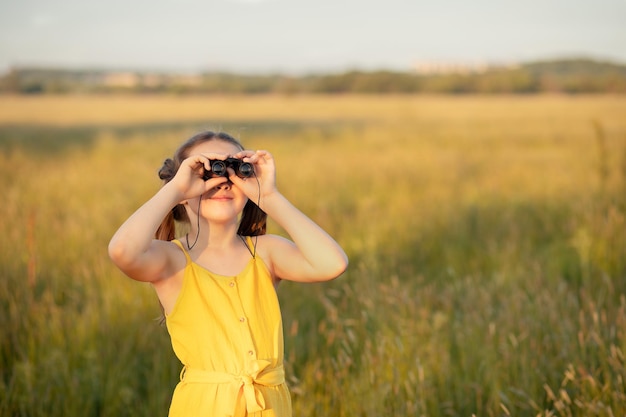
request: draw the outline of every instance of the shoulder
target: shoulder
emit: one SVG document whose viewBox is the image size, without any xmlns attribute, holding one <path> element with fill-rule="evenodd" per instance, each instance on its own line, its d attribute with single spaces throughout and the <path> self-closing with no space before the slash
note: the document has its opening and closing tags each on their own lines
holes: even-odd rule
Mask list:
<svg viewBox="0 0 626 417">
<path fill-rule="evenodd" d="M 145 267 L 146 279 L 156 285 L 160 282 L 166 281 L 173 277 L 178 275 L 183 272 L 188 262 L 188 257 L 183 247 L 179 241 L 166 241 L 154 239 L 151 245 L 152 259 Z"/>
<path fill-rule="evenodd" d="M 268 234 L 250 237 L 250 238 L 256 250 L 257 256 L 259 255 L 269 270 L 274 280 L 278 280 L 276 273 L 276 262 L 279 262 L 281 255 L 288 255 L 289 251 L 296 247 L 292 241 L 281 236 L 270 234 Z"/>
<path fill-rule="evenodd" d="M 170 314 L 173 310 L 175 306 L 183 287 L 184 278 L 186 269 L 189 259 L 187 254 L 182 244 L 178 241 L 160 241 L 157 244 L 162 246 L 164 253 L 169 260 L 168 262 L 169 266 L 163 274 L 151 283 L 156 292 L 165 314 Z"/>
<path fill-rule="evenodd" d="M 257 237 L 251 237 L 253 245 L 256 239 L 257 249 L 258 253 L 263 257 L 270 257 L 278 252 L 291 248 L 295 248 L 295 244 L 290 240 L 281 236 L 277 235 L 269 234 L 261 235 Z"/>
<path fill-rule="evenodd" d="M 164 265 L 160 270 L 157 270 L 155 276 L 150 281 L 154 286 L 158 286 L 169 281 L 176 277 L 181 278 L 190 259 L 182 244 L 178 240 L 170 241 L 155 240 L 152 244 L 159 247 L 158 252 L 161 254 Z"/>
<path fill-rule="evenodd" d="M 181 241 L 175 240 L 171 241 L 155 241 L 160 242 L 163 246 L 163 251 L 165 255 L 168 259 L 171 266 L 175 272 L 183 270 L 188 263 L 190 259 L 188 254 L 184 248 L 184 246 Z"/>
</svg>

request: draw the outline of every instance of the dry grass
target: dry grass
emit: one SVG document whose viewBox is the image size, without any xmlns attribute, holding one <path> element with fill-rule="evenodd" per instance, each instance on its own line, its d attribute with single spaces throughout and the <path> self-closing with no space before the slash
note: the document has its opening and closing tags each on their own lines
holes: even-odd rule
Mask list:
<svg viewBox="0 0 626 417">
<path fill-rule="evenodd" d="M 19 124 L 64 126 L 124 124 L 213 120 L 281 120 L 378 121 L 403 122 L 412 121 L 433 124 L 445 123 L 461 131 L 476 124 L 488 132 L 493 123 L 507 123 L 509 128 L 516 132 L 534 128 L 541 122 L 546 132 L 555 127 L 563 128 L 565 123 L 574 122 L 574 126 L 587 125 L 590 119 L 606 118 L 608 130 L 622 126 L 621 118 L 624 102 L 623 96 L 584 96 L 576 97 L 554 96 L 378 96 L 374 95 L 318 96 L 153 96 L 122 95 L 102 96 L 16 96 L 0 95 L 0 125 Z"/>
<path fill-rule="evenodd" d="M 285 323 L 289 380 L 297 416 L 410 416 L 614 416 L 626 414 L 625 366 L 626 342 L 626 200 L 626 99 L 621 97 L 355 97 L 0 97 L 0 188 L 3 192 L 0 257 L 0 415 L 56 416 L 164 415 L 179 369 L 163 329 L 155 323 L 160 311 L 150 288 L 124 278 L 106 259 L 106 243 L 118 224 L 159 187 L 155 171 L 165 157 L 200 125 L 238 128 L 249 147 L 271 149 L 279 162 L 279 188 L 296 204 L 338 238 L 352 258 L 347 276 L 326 285 L 280 285 Z"/>
</svg>

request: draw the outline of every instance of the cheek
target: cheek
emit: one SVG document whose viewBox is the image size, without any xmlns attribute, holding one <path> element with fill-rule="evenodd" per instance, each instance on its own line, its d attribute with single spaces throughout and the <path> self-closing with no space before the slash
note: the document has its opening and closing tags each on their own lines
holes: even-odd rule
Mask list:
<svg viewBox="0 0 626 417">
<path fill-rule="evenodd" d="M 244 196 L 239 200 L 239 204 L 238 205 L 239 211 L 242 211 L 247 203 L 248 202 L 248 198 Z"/>
<path fill-rule="evenodd" d="M 195 199 L 190 199 L 188 200 L 183 204 L 182 205 L 189 218 L 196 215 L 198 213 L 200 200 L 197 198 L 193 198 Z"/>
<path fill-rule="evenodd" d="M 243 191 L 238 190 L 240 189 L 234 188 L 233 187 L 233 192 L 235 195 L 235 197 L 239 203 L 240 202 L 243 201 L 244 206 L 245 204 L 248 200 L 248 199 Z"/>
</svg>

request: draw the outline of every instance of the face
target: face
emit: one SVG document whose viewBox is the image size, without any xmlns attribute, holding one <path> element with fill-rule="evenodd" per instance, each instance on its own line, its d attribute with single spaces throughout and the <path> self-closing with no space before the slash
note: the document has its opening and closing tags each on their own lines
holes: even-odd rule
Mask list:
<svg viewBox="0 0 626 417">
<path fill-rule="evenodd" d="M 200 212 L 201 216 L 210 222 L 229 223 L 238 223 L 240 215 L 248 199 L 243 192 L 229 181 L 221 183 L 202 195 L 202 201 L 200 207 Z M 219 140 L 213 140 L 195 146 L 190 149 L 189 155 L 200 154 L 206 154 L 210 159 L 212 154 L 222 155 L 228 157 L 241 151 L 241 149 L 230 143 Z M 195 217 L 195 213 L 198 208 L 198 198 L 188 200 L 187 209 L 192 211 L 190 218 Z"/>
</svg>

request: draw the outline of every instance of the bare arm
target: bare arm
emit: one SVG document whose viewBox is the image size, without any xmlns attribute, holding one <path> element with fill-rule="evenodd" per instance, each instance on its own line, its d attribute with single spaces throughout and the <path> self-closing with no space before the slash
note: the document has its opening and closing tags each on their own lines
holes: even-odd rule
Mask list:
<svg viewBox="0 0 626 417">
<path fill-rule="evenodd" d="M 293 242 L 275 236 L 270 245 L 269 252 L 274 271 L 278 278 L 297 281 L 310 282 L 331 280 L 342 274 L 348 266 L 348 258 L 337 242 L 320 227 L 294 206 L 282 194 L 277 193 L 265 198 L 264 209 L 289 235 Z"/>
<path fill-rule="evenodd" d="M 164 218 L 168 213 L 180 200 L 180 194 L 169 182 L 154 196 L 143 205 L 124 222 L 111 239 L 108 248 L 110 258 L 125 274 L 136 280 L 152 282 L 156 281 L 171 273 L 168 267 L 170 265 L 167 246 L 171 243 L 153 239 L 154 234 Z"/>
<path fill-rule="evenodd" d="M 173 257 L 179 252 L 172 243 L 154 239 L 156 231 L 167 214 L 178 204 L 187 199 L 198 196 L 227 179 L 223 178 L 217 178 L 204 181 L 202 177 L 205 165 L 208 166 L 209 155 L 195 155 L 183 161 L 175 177 L 163 187 L 124 222 L 111 239 L 108 249 L 110 258 L 125 274 L 134 279 L 140 281 L 154 282 L 173 275 L 175 268 L 173 264 Z"/>
<path fill-rule="evenodd" d="M 348 260 L 346 254 L 336 241 L 314 222 L 287 200 L 277 189 L 275 183 L 275 167 L 272 155 L 266 151 L 243 151 L 236 156 L 254 164 L 256 173 L 259 183 L 250 179 L 244 181 L 231 174 L 230 179 L 236 186 L 241 187 L 249 198 L 255 202 L 259 201 L 261 208 L 287 232 L 293 241 L 274 236 L 267 236 L 263 239 L 270 262 L 277 278 L 289 280 L 308 282 L 323 281 L 333 279 L 342 274 L 348 266 Z"/>
</svg>

